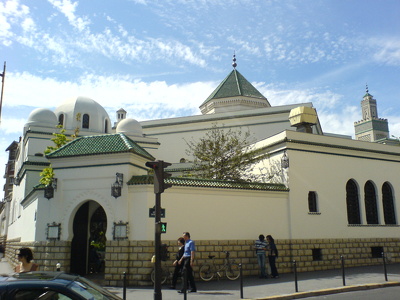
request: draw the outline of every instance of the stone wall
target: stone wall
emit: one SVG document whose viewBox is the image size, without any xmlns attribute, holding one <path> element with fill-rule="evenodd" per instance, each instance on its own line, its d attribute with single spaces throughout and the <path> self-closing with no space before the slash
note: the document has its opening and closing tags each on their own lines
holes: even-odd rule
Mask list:
<svg viewBox="0 0 400 300">
<path fill-rule="evenodd" d="M 32 249 L 34 256 L 34 263 L 38 263 L 41 271 L 56 271 L 56 264 L 59 263 L 61 264 L 61 271 L 65 271 L 68 272 L 70 268 L 70 241 L 53 241 L 31 242 L 22 242 L 18 239 L 15 240 L 8 240 L 6 244 L 6 256 L 8 260 L 13 267 L 17 265 L 18 261 L 16 255 L 18 249 L 24 247 L 28 247 Z"/>
<path fill-rule="evenodd" d="M 382 263 L 380 251 L 384 251 L 389 263 L 400 262 L 400 239 L 388 238 L 376 239 L 317 239 L 295 240 L 276 240 L 279 256 L 277 263 L 278 271 L 283 274 L 293 272 L 293 263 L 295 259 L 298 272 L 333 269 L 341 269 L 341 256 L 345 257 L 345 267 L 368 265 L 377 265 Z M 154 241 L 129 241 L 107 241 L 105 257 L 105 268 L 104 285 L 111 286 L 122 286 L 125 271 L 128 286 L 143 285 L 151 285 L 150 275 L 154 267 L 150 260 L 154 253 Z M 208 255 L 214 255 L 217 264 L 222 264 L 225 254 L 221 251 L 230 251 L 231 258 L 242 265 L 244 276 L 253 276 L 258 275 L 258 269 L 257 260 L 253 248 L 254 240 L 195 240 L 197 249 L 195 271 L 195 278 L 199 280 L 198 270 L 201 265 L 208 260 Z M 11 264 L 16 265 L 17 261 L 15 254 L 17 249 L 21 247 L 31 247 L 34 252 L 34 261 L 40 265 L 40 270 L 55 271 L 57 262 L 61 264 L 61 271 L 69 272 L 70 260 L 70 242 L 62 241 L 32 242 L 22 243 L 18 240 L 7 240 L 6 256 Z M 166 262 L 162 262 L 163 266 L 173 270 L 172 264 L 178 244 L 174 241 L 161 241 L 169 245 L 170 259 Z"/>
<path fill-rule="evenodd" d="M 372 248 L 374 247 L 374 255 L 380 254 L 375 251 L 382 247 L 389 262 L 400 262 L 400 239 L 382 238 L 384 239 L 318 239 L 296 240 L 276 240 L 279 256 L 277 264 L 279 273 L 293 273 L 293 263 L 295 259 L 298 272 L 303 272 L 320 270 L 337 269 L 341 268 L 341 256 L 344 256 L 345 267 L 382 264 L 382 257 L 373 257 Z M 122 286 L 123 272 L 126 272 L 128 285 L 150 285 L 150 275 L 154 267 L 150 261 L 154 251 L 154 243 L 150 241 L 109 241 L 107 243 L 105 283 L 109 286 Z M 244 277 L 258 275 L 258 267 L 255 252 L 252 248 L 255 240 L 226 240 L 222 241 L 212 240 L 208 241 L 196 240 L 197 254 L 196 252 L 195 278 L 199 279 L 198 271 L 201 264 L 207 261 L 209 255 L 214 255 L 217 264 L 222 264 L 225 254 L 221 251 L 230 251 L 231 258 L 242 265 Z M 167 266 L 173 272 L 172 262 L 177 250 L 176 241 L 161 241 L 169 245 L 170 255 L 170 261 L 162 262 L 162 266 Z"/>
</svg>

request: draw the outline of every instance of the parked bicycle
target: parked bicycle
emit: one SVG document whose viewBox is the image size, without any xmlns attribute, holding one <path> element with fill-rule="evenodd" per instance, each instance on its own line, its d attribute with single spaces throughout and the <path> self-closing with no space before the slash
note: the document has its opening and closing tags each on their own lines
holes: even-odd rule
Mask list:
<svg viewBox="0 0 400 300">
<path fill-rule="evenodd" d="M 172 282 L 173 272 L 166 266 L 162 266 L 161 269 L 161 275 L 162 273 L 161 280 L 161 284 L 164 284 L 168 280 Z M 155 280 L 155 269 L 153 269 L 151 273 L 151 280 L 154 284 Z"/>
<path fill-rule="evenodd" d="M 231 280 L 235 280 L 239 278 L 240 274 L 240 268 L 239 264 L 232 259 L 230 259 L 230 255 L 229 251 L 223 251 L 226 256 L 224 260 L 224 264 L 220 266 L 215 265 L 214 255 L 208 256 L 211 262 L 207 262 L 203 264 L 200 268 L 200 278 L 205 281 L 209 281 L 213 279 L 216 274 L 220 278 L 224 276 L 224 271 L 227 278 Z"/>
<path fill-rule="evenodd" d="M 170 267 L 165 264 L 162 264 L 161 268 L 161 272 L 162 276 L 161 277 L 161 284 L 165 284 L 168 280 L 169 283 L 172 283 L 173 275 L 175 267 Z M 155 269 L 154 267 L 151 273 L 151 280 L 154 284 L 155 280 Z M 180 274 L 178 277 L 178 283 L 181 279 L 182 275 Z"/>
</svg>

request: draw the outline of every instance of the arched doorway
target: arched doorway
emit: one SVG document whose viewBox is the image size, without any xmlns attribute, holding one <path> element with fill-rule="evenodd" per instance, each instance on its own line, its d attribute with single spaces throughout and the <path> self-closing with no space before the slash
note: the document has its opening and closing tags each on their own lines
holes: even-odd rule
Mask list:
<svg viewBox="0 0 400 300">
<path fill-rule="evenodd" d="M 89 201 L 81 205 L 82 206 L 76 212 L 73 223 L 73 237 L 71 243 L 71 273 L 75 273 L 83 276 L 95 271 L 98 272 L 104 272 L 103 266 L 99 264 L 98 268 L 93 269 L 92 258 L 92 252 L 93 248 L 104 257 L 106 238 L 107 218 L 104 210 L 96 201 Z"/>
</svg>

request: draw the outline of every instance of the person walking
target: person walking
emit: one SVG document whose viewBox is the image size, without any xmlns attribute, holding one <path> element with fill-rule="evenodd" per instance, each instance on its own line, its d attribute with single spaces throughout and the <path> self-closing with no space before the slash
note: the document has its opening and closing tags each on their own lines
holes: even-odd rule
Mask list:
<svg viewBox="0 0 400 300">
<path fill-rule="evenodd" d="M 190 283 L 191 289 L 189 292 L 193 292 L 191 293 L 197 292 L 196 286 L 193 273 L 193 268 L 195 260 L 195 252 L 196 250 L 194 241 L 190 239 L 190 233 L 188 232 L 184 232 L 183 235 L 184 241 L 185 239 L 184 253 L 180 260 L 179 259 L 179 264 L 182 265 L 183 263 L 183 271 L 186 272 L 187 278 Z M 182 289 L 177 292 L 179 293 L 184 293 L 186 288 L 187 288 L 187 281 L 186 283 L 184 279 L 183 281 L 183 285 Z"/>
<path fill-rule="evenodd" d="M 269 246 L 268 255 L 269 264 L 271 269 L 271 278 L 279 278 L 279 274 L 276 267 L 276 258 L 278 258 L 278 251 L 276 245 L 272 236 L 271 235 L 267 235 L 267 241 Z"/>
<path fill-rule="evenodd" d="M 264 235 L 260 234 L 258 239 L 255 243 L 254 247 L 256 251 L 257 259 L 258 264 L 260 269 L 260 274 L 259 278 L 268 278 L 266 271 L 265 262 L 266 264 L 266 259 L 267 243 L 266 243 Z"/>
<path fill-rule="evenodd" d="M 23 273 L 33 271 L 37 271 L 39 267 L 39 265 L 32 262 L 33 258 L 33 253 L 31 249 L 26 247 L 27 248 L 22 248 L 18 249 L 18 253 L 17 256 L 19 263 L 13 270 L 17 273 Z"/>
<path fill-rule="evenodd" d="M 185 241 L 183 237 L 179 237 L 177 241 L 178 241 L 178 245 L 179 249 L 177 253 L 176 254 L 176 259 L 173 263 L 174 268 L 175 267 L 172 280 L 172 283 L 170 287 L 170 288 L 175 290 L 178 277 L 182 275 L 182 271 L 183 265 L 181 264 L 179 264 L 180 258 L 181 259 L 184 253 L 184 249 Z"/>
</svg>

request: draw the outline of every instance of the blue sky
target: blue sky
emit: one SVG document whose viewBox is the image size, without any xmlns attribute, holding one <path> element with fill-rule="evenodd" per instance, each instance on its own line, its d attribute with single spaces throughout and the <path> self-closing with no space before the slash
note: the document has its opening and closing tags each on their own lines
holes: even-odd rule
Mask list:
<svg viewBox="0 0 400 300">
<path fill-rule="evenodd" d="M 22 128 L 30 112 L 37 107 L 54 108 L 65 99 L 80 95 L 90 97 L 103 105 L 115 122 L 115 111 L 120 108 L 127 110 L 129 117 L 141 120 L 200 114 L 199 106 L 232 69 L 232 55 L 235 50 L 237 61 L 237 69 L 267 97 L 272 106 L 312 101 L 316 108 L 324 131 L 354 136 L 353 122 L 361 119 L 360 103 L 367 83 L 370 92 L 378 102 L 378 116 L 389 119 L 390 134 L 400 136 L 400 0 L 394 0 L 295 0 L 129 0 L 96 1 L 48 0 L 1 0 L 0 5 L 0 62 L 7 61 L 7 68 L 0 133 L 0 148 L 4 149 L 22 134 Z M 0 153 L 0 160 L 6 162 L 6 156 Z"/>
</svg>

